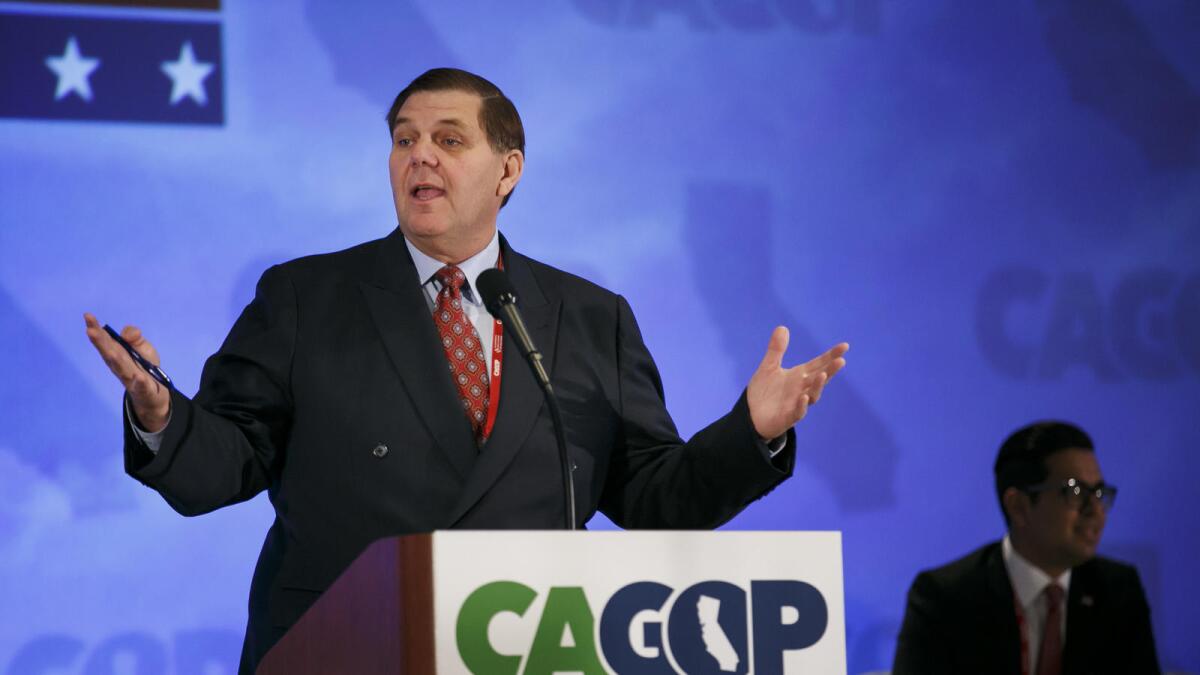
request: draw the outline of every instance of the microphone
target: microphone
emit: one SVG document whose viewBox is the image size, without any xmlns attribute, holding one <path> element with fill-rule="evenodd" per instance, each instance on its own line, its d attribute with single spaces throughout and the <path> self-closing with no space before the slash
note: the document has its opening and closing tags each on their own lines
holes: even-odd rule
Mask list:
<svg viewBox="0 0 1200 675">
<path fill-rule="evenodd" d="M 492 268 L 481 273 L 476 281 L 476 288 L 489 312 L 500 319 L 506 332 L 516 341 L 519 349 L 533 371 L 535 378 L 542 389 L 551 414 L 561 468 L 564 500 L 565 530 L 576 530 L 575 498 L 571 466 L 567 451 L 561 413 L 552 385 L 542 362 L 543 356 L 533 343 L 518 309 L 516 290 L 503 270 Z"/>
<path fill-rule="evenodd" d="M 549 394 L 553 394 L 552 386 L 542 363 L 542 354 L 533 344 L 517 307 L 517 298 L 515 289 L 505 273 L 501 269 L 491 268 L 480 274 L 476 282 L 476 286 L 487 309 L 492 315 L 500 318 L 506 330 L 517 343 L 518 348 L 529 363 L 540 386 Z"/>
</svg>

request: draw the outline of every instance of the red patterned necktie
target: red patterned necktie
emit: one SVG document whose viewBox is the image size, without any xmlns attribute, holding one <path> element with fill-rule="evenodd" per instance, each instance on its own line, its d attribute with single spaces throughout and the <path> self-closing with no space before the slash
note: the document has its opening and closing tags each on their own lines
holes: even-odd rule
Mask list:
<svg viewBox="0 0 1200 675">
<path fill-rule="evenodd" d="M 464 273 L 455 265 L 447 265 L 434 274 L 442 286 L 438 295 L 434 317 L 449 364 L 450 371 L 455 381 L 465 413 L 470 423 L 477 442 L 481 445 L 485 439 L 483 433 L 489 406 L 489 393 L 485 355 L 478 333 L 463 310 L 461 289 L 466 280 Z"/>
<path fill-rule="evenodd" d="M 1042 639 L 1040 645 L 1036 675 L 1061 675 L 1062 669 L 1062 645 L 1061 632 L 1063 589 L 1056 584 L 1051 583 L 1043 590 L 1047 603 L 1047 610 Z"/>
</svg>

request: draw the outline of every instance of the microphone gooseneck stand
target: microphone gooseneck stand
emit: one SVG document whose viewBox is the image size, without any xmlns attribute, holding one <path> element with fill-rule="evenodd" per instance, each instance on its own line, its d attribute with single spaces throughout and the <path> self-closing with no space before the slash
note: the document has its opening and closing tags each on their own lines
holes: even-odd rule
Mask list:
<svg viewBox="0 0 1200 675">
<path fill-rule="evenodd" d="M 563 424 L 559 405 L 551 385 L 547 382 L 543 389 L 552 418 L 561 469 L 564 498 L 564 510 L 566 515 L 565 530 L 577 530 L 573 478 L 573 469 L 567 451 Z"/>
<path fill-rule="evenodd" d="M 498 269 L 489 269 L 479 275 L 475 285 L 489 312 L 501 319 L 505 332 L 511 336 L 529 365 L 543 393 L 551 415 L 561 469 L 564 504 L 565 530 L 577 530 L 573 471 L 567 449 L 560 408 L 550 380 L 542 362 L 542 354 L 533 344 L 518 309 L 515 289 L 503 271 Z"/>
</svg>

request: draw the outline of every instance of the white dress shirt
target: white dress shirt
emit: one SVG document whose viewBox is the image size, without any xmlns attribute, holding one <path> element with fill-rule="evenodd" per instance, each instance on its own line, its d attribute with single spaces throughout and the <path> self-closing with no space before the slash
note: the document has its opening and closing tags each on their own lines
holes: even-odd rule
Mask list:
<svg viewBox="0 0 1200 675">
<path fill-rule="evenodd" d="M 493 317 L 486 309 L 476 289 L 476 280 L 482 272 L 495 267 L 500 253 L 498 231 L 494 231 L 493 236 L 489 243 L 483 250 L 471 257 L 456 265 L 465 274 L 466 281 L 461 289 L 464 313 L 474 326 L 485 349 L 485 360 L 489 364 L 488 373 L 490 375 L 490 348 L 494 334 L 495 321 Z M 429 311 L 432 314 L 436 306 L 436 299 L 442 287 L 435 275 L 446 264 L 422 253 L 405 237 L 404 242 L 412 258 L 425 294 Z"/>
<path fill-rule="evenodd" d="M 1064 646 L 1066 638 L 1066 600 L 1070 585 L 1071 573 L 1070 568 L 1057 578 L 1053 578 L 1021 556 L 1013 547 L 1009 536 L 1005 535 L 1002 544 L 1002 556 L 1013 589 L 1024 616 L 1025 641 L 1028 647 L 1027 662 L 1025 672 L 1034 674 L 1048 609 L 1047 597 L 1042 593 L 1049 584 L 1055 583 L 1063 589 L 1063 604 L 1060 615 L 1061 621 L 1059 628 Z"/>
</svg>

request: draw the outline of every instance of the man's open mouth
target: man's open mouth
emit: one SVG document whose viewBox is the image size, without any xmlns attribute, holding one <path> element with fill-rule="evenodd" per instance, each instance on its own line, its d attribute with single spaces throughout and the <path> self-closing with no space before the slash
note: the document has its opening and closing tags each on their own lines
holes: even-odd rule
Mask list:
<svg viewBox="0 0 1200 675">
<path fill-rule="evenodd" d="M 443 196 L 445 192 L 443 189 L 430 185 L 418 185 L 410 190 L 410 195 L 419 201 L 428 201 Z"/>
</svg>

